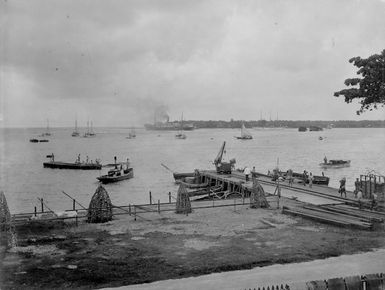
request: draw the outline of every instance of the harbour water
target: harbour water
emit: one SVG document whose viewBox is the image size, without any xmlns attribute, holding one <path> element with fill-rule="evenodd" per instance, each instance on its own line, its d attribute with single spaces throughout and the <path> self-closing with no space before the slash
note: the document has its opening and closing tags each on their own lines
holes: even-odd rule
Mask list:
<svg viewBox="0 0 385 290">
<path fill-rule="evenodd" d="M 31 211 L 40 204 L 37 198 L 41 196 L 52 210 L 61 211 L 72 207 L 72 201 L 61 192 L 62 190 L 74 197 L 86 208 L 98 184 L 96 177 L 106 172 L 105 168 L 99 171 L 64 170 L 43 168 L 43 162 L 47 160 L 46 156 L 54 152 L 56 161 L 74 162 L 79 153 L 84 161 L 88 155 L 90 160 L 101 159 L 102 163 L 112 163 L 115 155 L 120 162 L 129 158 L 134 169 L 134 178 L 105 186 L 114 204 L 121 205 L 144 203 L 148 202 L 148 192 L 152 191 L 153 199 L 167 202 L 169 190 L 175 195 L 177 189 L 171 173 L 161 166 L 161 162 L 177 172 L 189 172 L 196 168 L 201 169 L 214 169 L 213 162 L 223 141 L 227 141 L 225 159 L 236 158 L 236 168 L 255 167 L 257 171 L 266 173 L 278 164 L 283 171 L 290 168 L 301 173 L 304 169 L 316 175 L 320 175 L 322 171 L 331 178 L 330 185 L 338 188 L 338 181 L 343 177 L 347 177 L 347 188 L 352 190 L 355 178 L 372 170 L 378 174 L 385 174 L 385 130 L 380 128 L 331 129 L 320 132 L 299 132 L 295 129 L 257 128 L 249 130 L 254 139 L 250 140 L 237 140 L 234 136 L 240 136 L 240 129 L 202 129 L 186 132 L 187 139 L 183 140 L 174 138 L 175 132 L 136 130 L 137 138 L 127 139 L 130 129 L 120 128 L 95 128 L 96 136 L 88 138 L 70 136 L 74 128 L 51 128 L 52 135 L 47 143 L 30 143 L 29 139 L 34 138 L 43 132 L 45 128 L 18 129 L 14 128 L 0 130 L 0 189 L 4 191 L 12 213 Z M 351 167 L 323 170 L 319 165 L 325 155 L 330 159 L 351 159 Z M 319 140 L 319 136 L 323 136 L 323 140 Z"/>
</svg>

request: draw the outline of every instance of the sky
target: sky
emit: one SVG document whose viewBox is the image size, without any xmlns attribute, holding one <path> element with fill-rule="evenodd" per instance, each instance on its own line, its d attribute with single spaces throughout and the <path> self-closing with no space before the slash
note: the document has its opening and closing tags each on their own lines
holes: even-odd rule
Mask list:
<svg viewBox="0 0 385 290">
<path fill-rule="evenodd" d="M 344 79 L 356 76 L 356 68 L 347 61 L 354 56 L 368 57 L 385 49 L 385 1 L 331 0 L 286 0 L 118 0 L 1 0 L 0 7 L 0 123 L 6 127 L 45 127 L 47 118 L 52 127 L 74 126 L 75 118 L 82 127 L 91 119 L 95 126 L 140 126 L 153 120 L 154 112 L 157 108 L 165 109 L 172 120 L 180 119 L 182 114 L 186 120 L 249 120 L 268 119 L 299 120 L 344 120 L 385 119 L 385 108 L 357 116 L 358 104 L 345 104 L 343 97 L 337 98 L 332 94 L 344 88 Z"/>
</svg>

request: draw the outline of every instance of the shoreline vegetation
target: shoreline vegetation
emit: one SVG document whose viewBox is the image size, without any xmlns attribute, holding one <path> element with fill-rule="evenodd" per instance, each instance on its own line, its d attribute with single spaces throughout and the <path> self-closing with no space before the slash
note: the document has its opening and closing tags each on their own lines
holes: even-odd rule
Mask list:
<svg viewBox="0 0 385 290">
<path fill-rule="evenodd" d="M 193 124 L 196 129 L 215 128 L 221 129 L 224 128 L 240 129 L 243 122 L 246 128 L 293 128 L 297 129 L 300 127 L 311 127 L 311 126 L 323 128 L 385 128 L 385 120 L 362 120 L 358 121 L 350 120 L 262 120 L 237 120 L 231 119 L 230 121 L 222 120 L 185 120 L 184 122 Z M 136 126 L 132 127 L 122 126 L 101 126 L 97 128 L 105 128 L 140 129 L 145 127 L 143 126 Z M 40 129 L 43 127 L 3 127 L 3 129 Z M 62 127 L 50 127 L 53 128 L 71 128 L 64 126 Z M 170 121 L 170 123 L 180 123 L 176 120 L 174 121 Z M 82 129 L 82 127 L 78 127 L 78 129 Z"/>
</svg>

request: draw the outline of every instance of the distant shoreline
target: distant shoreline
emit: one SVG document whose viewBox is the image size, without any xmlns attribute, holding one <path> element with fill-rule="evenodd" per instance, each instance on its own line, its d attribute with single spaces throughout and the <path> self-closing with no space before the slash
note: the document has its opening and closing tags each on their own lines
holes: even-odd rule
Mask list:
<svg viewBox="0 0 385 290">
<path fill-rule="evenodd" d="M 240 128 L 244 122 L 246 128 L 294 128 L 315 126 L 323 128 L 385 128 L 385 120 L 362 120 L 358 121 L 348 120 L 306 120 L 251 120 L 247 121 L 241 120 L 232 120 L 228 121 L 220 120 L 186 120 L 186 122 L 194 124 L 196 129 L 215 128 L 213 129 L 234 128 Z M 94 127 L 97 128 L 122 129 L 144 129 L 144 125 L 140 126 L 106 126 Z M 3 129 L 45 129 L 45 127 L 0 127 Z M 62 129 L 67 128 L 74 129 L 70 126 L 60 126 L 56 127 L 51 127 L 51 129 L 58 128 Z"/>
</svg>

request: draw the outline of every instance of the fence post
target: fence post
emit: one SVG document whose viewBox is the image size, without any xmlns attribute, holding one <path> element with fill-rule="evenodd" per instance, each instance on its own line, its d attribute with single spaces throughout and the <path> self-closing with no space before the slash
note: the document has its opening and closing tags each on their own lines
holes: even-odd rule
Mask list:
<svg viewBox="0 0 385 290">
<path fill-rule="evenodd" d="M 160 200 L 158 198 L 158 212 L 160 215 Z"/>
<path fill-rule="evenodd" d="M 36 218 L 37 214 L 37 207 L 35 205 L 34 210 L 34 215 Z"/>
<path fill-rule="evenodd" d="M 43 197 L 42 199 L 41 197 L 41 211 L 43 214 L 44 210 Z"/>
<path fill-rule="evenodd" d="M 135 205 L 133 205 L 134 207 L 134 219 L 136 222 L 136 209 Z"/>
<path fill-rule="evenodd" d="M 152 204 L 152 195 L 151 191 L 149 191 L 149 195 L 150 205 Z"/>
<path fill-rule="evenodd" d="M 171 192 L 168 193 L 169 197 L 169 203 L 171 203 Z"/>
<path fill-rule="evenodd" d="M 236 210 L 236 199 L 234 199 L 234 213 Z"/>
<path fill-rule="evenodd" d="M 131 205 L 129 203 L 129 214 L 131 217 Z"/>
</svg>

